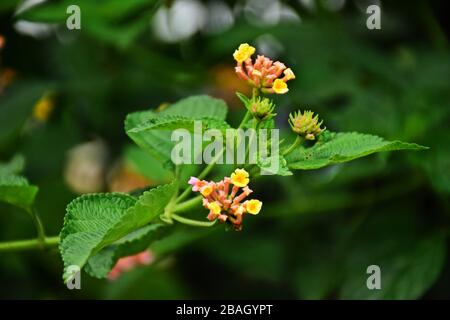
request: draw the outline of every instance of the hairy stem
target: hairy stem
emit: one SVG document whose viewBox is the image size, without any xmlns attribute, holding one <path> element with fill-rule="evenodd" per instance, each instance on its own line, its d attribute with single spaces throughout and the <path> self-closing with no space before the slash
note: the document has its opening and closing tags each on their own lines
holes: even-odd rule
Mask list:
<svg viewBox="0 0 450 320">
<path fill-rule="evenodd" d="M 173 213 L 185 212 L 193 208 L 199 204 L 201 203 L 202 196 L 197 196 L 186 201 L 178 204 L 173 208 Z"/>
<path fill-rule="evenodd" d="M 45 245 L 45 234 L 44 227 L 40 218 L 35 209 L 31 209 L 30 212 L 29 212 L 32 218 L 36 228 L 37 234 L 37 240 L 43 248 Z"/>
<path fill-rule="evenodd" d="M 180 216 L 176 214 L 172 214 L 173 221 L 174 220 L 175 220 L 181 223 L 188 225 L 200 227 L 209 227 L 213 226 L 216 222 L 217 220 L 212 221 L 210 222 L 195 220 L 183 217 Z"/>
<path fill-rule="evenodd" d="M 221 152 L 218 153 L 218 154 L 208 166 L 204 168 L 204 170 L 198 175 L 198 179 L 202 179 L 206 177 L 211 171 L 214 167 L 217 161 L 223 154 L 226 148 L 222 148 Z M 176 203 L 178 203 L 183 200 L 189 195 L 191 191 L 191 187 L 187 187 L 180 196 L 176 199 Z M 252 114 L 248 111 L 247 111 L 239 126 L 238 125 L 238 129 L 242 128 L 246 122 L 247 122 L 251 115 Z"/>
<path fill-rule="evenodd" d="M 297 136 L 295 140 L 289 147 L 289 148 L 285 150 L 282 154 L 283 156 L 288 154 L 290 153 L 296 148 L 303 142 L 303 139 L 299 136 Z"/>
<path fill-rule="evenodd" d="M 58 245 L 59 241 L 59 236 L 53 237 L 46 237 L 42 240 L 38 239 L 20 240 L 14 241 L 0 242 L 0 252 L 5 251 L 22 251 L 36 249 L 50 248 Z"/>
</svg>

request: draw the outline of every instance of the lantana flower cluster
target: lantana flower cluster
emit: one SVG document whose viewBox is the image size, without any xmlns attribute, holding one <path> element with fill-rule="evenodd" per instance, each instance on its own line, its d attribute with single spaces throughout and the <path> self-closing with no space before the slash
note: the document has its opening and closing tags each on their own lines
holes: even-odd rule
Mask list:
<svg viewBox="0 0 450 320">
<path fill-rule="evenodd" d="M 192 191 L 199 192 L 203 197 L 203 206 L 210 211 L 206 219 L 211 221 L 218 220 L 221 222 L 230 224 L 236 230 L 241 230 L 243 217 L 246 214 L 250 214 L 255 215 L 259 213 L 262 207 L 262 202 L 256 199 L 244 200 L 253 192 L 248 186 L 250 181 L 248 172 L 243 169 L 236 169 L 231 175 L 218 182 L 202 180 L 195 177 L 191 177 L 188 183 L 192 186 Z"/>
<path fill-rule="evenodd" d="M 262 55 L 258 55 L 254 62 L 251 57 L 255 53 L 256 49 L 248 44 L 243 42 L 234 53 L 233 56 L 237 63 L 235 70 L 238 76 L 249 83 L 250 85 L 264 93 L 272 93 L 283 94 L 289 91 L 287 84 L 288 81 L 296 78 L 291 68 L 287 68 L 281 61 L 274 61 Z"/>
</svg>

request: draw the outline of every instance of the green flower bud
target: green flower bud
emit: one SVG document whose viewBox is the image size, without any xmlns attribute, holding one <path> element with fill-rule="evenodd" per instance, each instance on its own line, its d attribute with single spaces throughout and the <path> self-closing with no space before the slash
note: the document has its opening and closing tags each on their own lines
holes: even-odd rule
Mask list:
<svg viewBox="0 0 450 320">
<path fill-rule="evenodd" d="M 257 97 L 253 99 L 252 99 L 249 104 L 249 108 L 251 112 L 254 117 L 260 120 L 269 119 L 276 115 L 276 114 L 273 113 L 275 106 L 271 101 L 270 99 L 266 98 Z"/>
<path fill-rule="evenodd" d="M 323 122 L 324 121 L 319 121 L 319 116 L 314 114 L 312 111 L 304 111 L 303 114 L 300 110 L 289 115 L 289 123 L 291 127 L 294 132 L 308 140 L 315 140 L 317 136 L 325 130 L 325 128 L 320 128 Z"/>
</svg>

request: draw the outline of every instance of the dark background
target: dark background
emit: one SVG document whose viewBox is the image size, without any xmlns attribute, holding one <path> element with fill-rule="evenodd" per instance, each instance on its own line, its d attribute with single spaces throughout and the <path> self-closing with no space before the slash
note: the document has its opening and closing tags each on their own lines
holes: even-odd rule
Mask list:
<svg viewBox="0 0 450 320">
<path fill-rule="evenodd" d="M 7 161 L 19 153 L 26 159 L 25 176 L 39 188 L 37 207 L 49 235 L 57 235 L 61 228 L 66 205 L 80 193 L 131 189 L 146 184 L 156 184 L 168 178 L 164 173 L 136 169 L 138 161 L 152 161 L 136 149 L 123 130 L 123 121 L 127 113 L 159 106 L 193 94 L 204 93 L 225 99 L 230 106 L 229 121 L 235 125 L 244 113 L 233 92 L 247 90 L 234 74 L 233 50 L 242 42 L 252 43 L 262 53 L 284 62 L 294 70 L 298 78 L 289 83 L 290 93 L 276 98 L 279 127 L 287 129 L 287 113 L 300 108 L 307 108 L 319 113 L 330 130 L 364 132 L 429 146 L 428 151 L 381 154 L 315 171 L 301 171 L 290 177 L 263 177 L 253 187 L 264 202 L 264 209 L 257 218 L 248 220 L 242 233 L 180 229 L 181 236 L 156 243 L 151 252 L 165 257 L 156 264 L 128 272 L 116 281 L 96 280 L 83 273 L 81 291 L 70 291 L 61 283 L 62 263 L 58 251 L 38 252 L 0 253 L 0 298 L 190 298 L 389 299 L 450 298 L 450 262 L 448 257 L 450 172 L 450 104 L 450 61 L 446 1 L 382 1 L 381 30 L 367 30 L 365 9 L 372 1 L 269 1 L 187 1 L 118 0 L 102 1 L 49 1 L 15 15 L 19 1 L 2 0 L 0 4 L 0 35 L 5 39 L 0 54 L 0 160 Z M 22 210 L 0 203 L 0 241 L 33 238 L 35 228 Z M 382 290 L 369 291 L 366 287 L 366 267 L 372 264 L 380 265 L 382 274 Z M 70 3 L 81 7 L 81 31 L 65 29 L 66 9 Z M 42 115 L 35 113 L 39 98 L 54 106 Z"/>
</svg>

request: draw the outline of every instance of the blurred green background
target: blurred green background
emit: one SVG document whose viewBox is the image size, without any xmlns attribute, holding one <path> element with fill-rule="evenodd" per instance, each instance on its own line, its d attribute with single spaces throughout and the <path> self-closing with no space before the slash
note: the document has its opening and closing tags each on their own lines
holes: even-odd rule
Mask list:
<svg viewBox="0 0 450 320">
<path fill-rule="evenodd" d="M 330 130 L 364 132 L 429 146 L 428 151 L 385 153 L 316 171 L 301 171 L 290 177 L 265 177 L 255 182 L 254 189 L 265 205 L 258 218 L 247 219 L 243 232 L 181 228 L 172 236 L 154 244 L 151 249 L 158 262 L 128 272 L 115 281 L 97 280 L 82 274 L 82 290 L 68 290 L 61 281 L 62 265 L 58 250 L 43 252 L 0 253 L 0 298 L 79 299 L 126 298 L 165 298 L 384 299 L 450 298 L 450 265 L 448 243 L 450 220 L 449 200 L 450 186 L 450 60 L 445 1 L 364 1 L 360 0 L 284 1 L 268 0 L 222 1 L 177 0 L 173 1 L 134 0 L 21 1 L 1 0 L 0 8 L 0 161 L 25 161 L 25 177 L 40 188 L 36 205 L 49 235 L 57 235 L 61 230 L 66 204 L 82 192 L 125 191 L 166 181 L 169 175 L 159 168 L 147 165 L 153 161 L 135 147 L 123 130 L 123 121 L 128 112 L 162 106 L 193 94 L 205 93 L 225 99 L 230 106 L 229 121 L 236 124 L 244 112 L 233 93 L 248 90 L 234 75 L 233 51 L 242 42 L 252 43 L 259 52 L 284 62 L 294 70 L 298 78 L 289 83 L 290 93 L 276 98 L 279 127 L 287 129 L 287 113 L 300 108 L 307 108 L 319 113 Z M 1 203 L 0 208 L 0 241 L 35 237 L 33 224 L 23 210 Z M 372 3 L 381 4 L 381 30 L 366 29 L 366 7 Z M 366 268 L 373 264 L 381 266 L 382 290 L 368 290 Z M 81 30 L 66 29 L 67 6 L 75 3 L 81 8 Z M 204 209 L 198 209 L 197 218 L 205 215 Z"/>
</svg>

